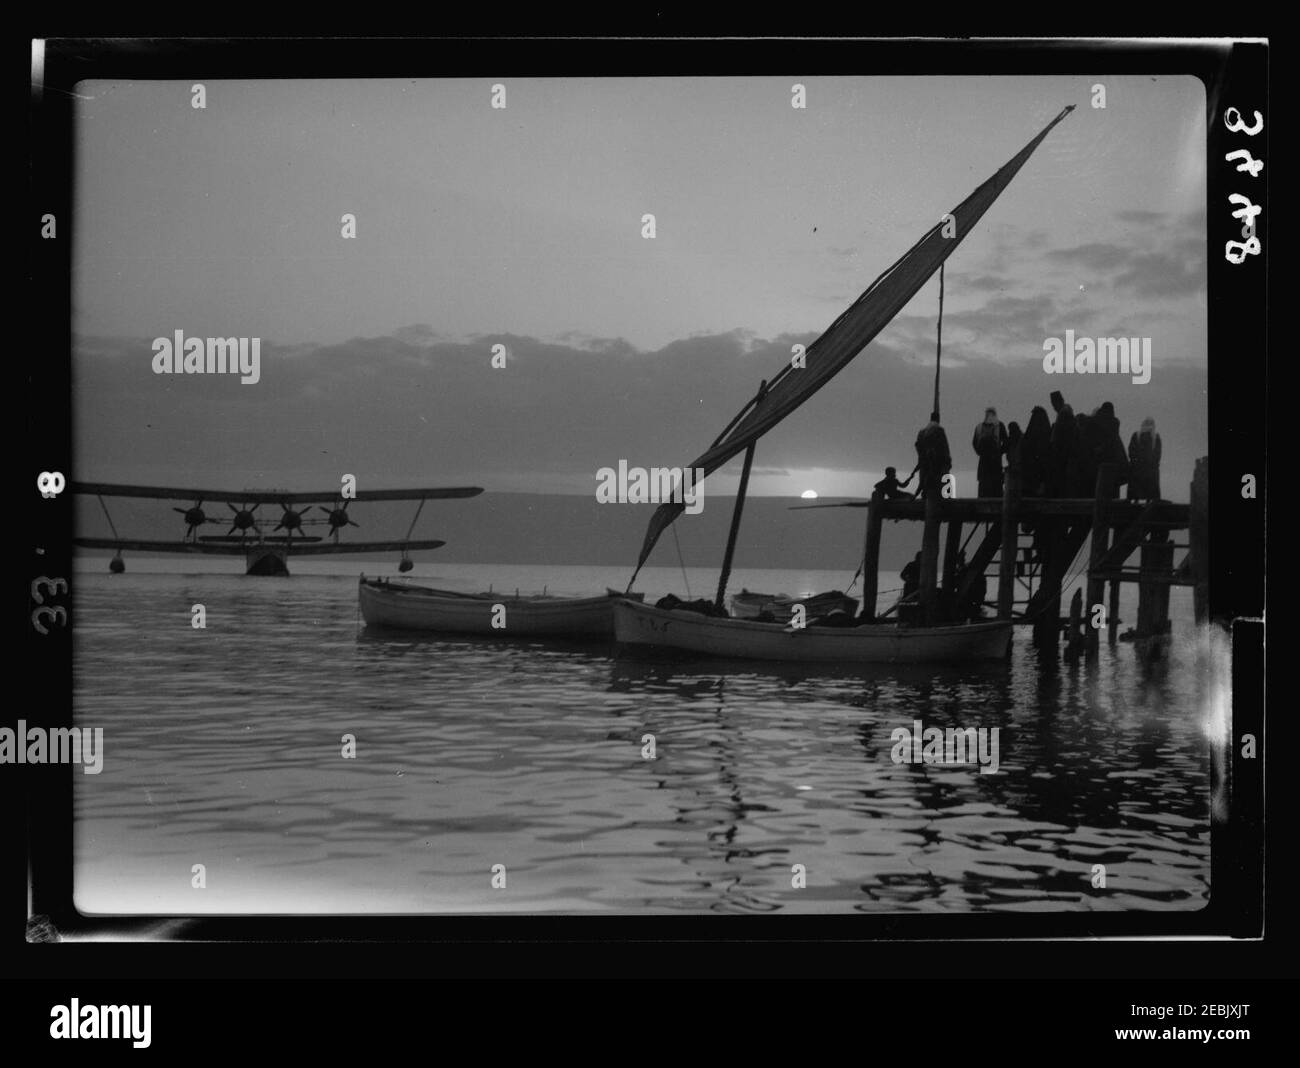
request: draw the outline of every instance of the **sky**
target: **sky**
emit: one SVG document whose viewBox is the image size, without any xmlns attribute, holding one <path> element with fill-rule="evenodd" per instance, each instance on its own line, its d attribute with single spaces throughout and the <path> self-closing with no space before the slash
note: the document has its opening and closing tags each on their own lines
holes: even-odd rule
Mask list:
<svg viewBox="0 0 1300 1068">
<path fill-rule="evenodd" d="M 941 401 L 961 487 L 975 492 L 970 433 L 988 404 L 1025 426 L 1031 407 L 1059 388 L 1080 412 L 1112 400 L 1125 438 L 1152 415 L 1164 440 L 1164 494 L 1185 501 L 1195 458 L 1209 451 L 1206 409 L 1205 102 L 1201 83 L 1189 77 L 810 77 L 206 82 L 206 109 L 191 107 L 191 81 L 79 83 L 73 297 L 76 477 L 83 480 L 318 490 L 354 473 L 361 488 L 469 483 L 500 491 L 594 494 L 600 467 L 684 465 L 706 448 L 756 388 L 816 336 L 888 265 L 1070 103 L 1075 105 L 946 264 Z M 911 470 L 914 437 L 930 411 L 939 292 L 935 277 L 838 378 L 758 444 L 752 494 L 863 496 L 888 464 Z M 261 380 L 153 373 L 151 339 L 176 332 L 262 338 Z M 1043 341 L 1072 329 L 1077 336 L 1151 337 L 1152 380 L 1043 374 Z M 738 460 L 708 479 L 713 495 L 734 492 Z M 341 237 L 343 213 L 356 215 L 356 239 Z M 495 82 L 506 85 L 506 108 L 490 107 Z M 790 107 L 794 83 L 806 86 L 807 107 Z M 506 367 L 491 366 L 492 345 L 506 345 Z M 1106 108 L 1091 107 L 1096 83 L 1106 86 Z M 655 238 L 642 237 L 644 214 L 655 215 Z"/>
</svg>

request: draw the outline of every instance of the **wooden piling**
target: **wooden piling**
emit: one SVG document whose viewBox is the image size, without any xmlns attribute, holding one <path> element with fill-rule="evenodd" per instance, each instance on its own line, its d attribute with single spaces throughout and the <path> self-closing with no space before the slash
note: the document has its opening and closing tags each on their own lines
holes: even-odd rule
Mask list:
<svg viewBox="0 0 1300 1068">
<path fill-rule="evenodd" d="M 1160 655 L 1163 645 L 1158 639 L 1169 630 L 1169 591 L 1173 577 L 1174 543 L 1169 540 L 1167 531 L 1157 527 L 1152 530 L 1140 550 L 1138 615 L 1135 635 L 1139 655 L 1145 659 L 1152 659 Z"/>
<path fill-rule="evenodd" d="M 944 558 L 942 585 L 943 590 L 947 593 L 952 593 L 955 589 L 956 578 L 957 556 L 960 551 L 963 523 L 959 520 L 949 520 L 947 525 Z"/>
<path fill-rule="evenodd" d="M 1118 635 L 1120 604 L 1120 583 L 1113 579 L 1110 584 L 1109 595 L 1109 603 L 1107 619 L 1108 633 L 1108 644 L 1112 646 L 1117 644 Z"/>
<path fill-rule="evenodd" d="M 1137 616 L 1135 631 L 1135 638 L 1142 639 L 1153 633 L 1152 623 L 1155 600 L 1156 583 L 1148 581 L 1139 581 Z M 1145 540 L 1140 547 L 1140 573 L 1144 576 L 1152 575 L 1153 565 L 1150 540 Z"/>
<path fill-rule="evenodd" d="M 920 584 L 920 596 L 923 623 L 932 624 L 937 620 L 937 598 L 936 593 L 938 566 L 940 513 L 939 508 L 940 499 L 939 491 L 927 491 L 925 501 L 925 515 L 922 545 Z"/>
<path fill-rule="evenodd" d="M 1033 642 L 1039 647 L 1055 646 L 1060 637 L 1061 625 L 1060 603 L 1062 598 L 1060 588 L 1066 565 L 1064 548 L 1068 523 L 1064 518 L 1052 517 L 1041 520 L 1039 525 L 1042 562 L 1040 588 L 1040 594 L 1045 591 L 1038 613 L 1033 622 Z"/>
<path fill-rule="evenodd" d="M 1209 592 L 1209 479 L 1208 456 L 1196 460 L 1190 500 L 1189 536 L 1195 620 L 1199 623 L 1208 622 L 1210 613 Z"/>
<path fill-rule="evenodd" d="M 1067 656 L 1077 656 L 1084 641 L 1083 627 L 1082 590 L 1076 589 L 1070 604 L 1069 619 L 1065 645 Z"/>
<path fill-rule="evenodd" d="M 1087 624 L 1086 653 L 1088 661 L 1095 660 L 1099 653 L 1100 639 L 1100 629 L 1093 625 L 1096 607 L 1103 603 L 1105 592 L 1105 579 L 1100 567 L 1109 545 L 1109 528 L 1106 522 L 1106 510 L 1111 498 L 1110 492 L 1115 483 L 1115 465 L 1103 463 L 1098 469 L 1093 509 L 1086 601 Z"/>
<path fill-rule="evenodd" d="M 881 505 L 882 498 L 878 491 L 873 493 L 868 509 L 863 560 L 862 614 L 866 617 L 874 619 L 877 605 L 878 591 L 880 543 L 883 520 Z"/>
<path fill-rule="evenodd" d="M 1018 512 L 1020 500 L 1020 468 L 1018 462 L 1013 462 L 1005 469 L 1004 478 L 997 617 L 1006 620 L 1012 618 L 1018 550 Z"/>
<path fill-rule="evenodd" d="M 1164 634 L 1170 629 L 1169 606 L 1171 585 L 1168 581 L 1157 582 L 1154 592 L 1152 622 L 1154 634 Z M 1158 577 L 1166 578 L 1172 574 L 1174 557 L 1174 544 L 1168 540 L 1167 535 L 1157 540 L 1153 540 L 1150 546 L 1151 553 L 1150 566 Z"/>
</svg>

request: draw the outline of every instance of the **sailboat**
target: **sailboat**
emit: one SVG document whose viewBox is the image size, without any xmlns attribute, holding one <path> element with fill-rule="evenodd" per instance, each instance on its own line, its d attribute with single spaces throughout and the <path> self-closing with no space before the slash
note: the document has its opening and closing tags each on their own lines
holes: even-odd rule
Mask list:
<svg viewBox="0 0 1300 1068">
<path fill-rule="evenodd" d="M 913 297 L 969 233 L 1052 129 L 1074 108 L 1066 107 L 1031 141 L 895 261 L 805 350 L 803 365 L 787 364 L 755 394 L 690 468 L 710 474 L 743 450 L 745 455 L 713 612 L 707 615 L 684 608 L 660 608 L 625 598 L 612 604 L 615 637 L 620 644 L 745 659 L 858 662 L 979 660 L 1004 657 L 1010 649 L 1013 628 L 1010 620 L 920 626 L 897 622 L 842 627 L 802 625 L 797 617 L 788 624 L 727 617 L 723 605 L 757 440 L 787 417 L 856 357 Z M 661 504 L 650 521 L 629 590 L 663 532 L 684 512 L 683 502 Z"/>
</svg>

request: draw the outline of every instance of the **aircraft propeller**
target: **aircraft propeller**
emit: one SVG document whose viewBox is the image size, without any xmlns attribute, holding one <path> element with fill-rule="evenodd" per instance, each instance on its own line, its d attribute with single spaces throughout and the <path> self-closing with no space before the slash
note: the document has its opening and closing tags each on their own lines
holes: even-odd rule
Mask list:
<svg viewBox="0 0 1300 1068">
<path fill-rule="evenodd" d="M 277 530 L 282 529 L 286 530 L 288 539 L 292 541 L 294 531 L 297 530 L 303 537 L 302 524 L 303 514 L 309 509 L 304 509 L 300 512 L 290 509 L 286 503 L 281 502 L 283 513 L 278 524 L 272 529 Z"/>
<path fill-rule="evenodd" d="M 183 515 L 187 526 L 185 537 L 190 538 L 196 536 L 197 528 L 205 523 L 212 521 L 205 514 L 201 506 L 203 502 L 199 499 L 194 506 L 188 509 L 173 507 L 173 510 Z"/>
<path fill-rule="evenodd" d="M 351 520 L 347 513 L 348 504 L 352 503 L 350 499 L 345 501 L 341 508 L 327 508 L 319 505 L 320 510 L 327 513 L 331 533 L 335 542 L 339 542 L 339 534 L 342 528 L 350 525 L 360 527 L 355 521 Z"/>
<path fill-rule="evenodd" d="M 228 536 L 237 532 L 244 536 L 249 530 L 255 530 L 255 520 L 253 514 L 260 507 L 260 503 L 255 503 L 251 509 L 247 508 L 245 504 L 241 501 L 241 507 L 236 509 L 234 505 L 227 502 L 231 511 L 235 513 Z"/>
</svg>

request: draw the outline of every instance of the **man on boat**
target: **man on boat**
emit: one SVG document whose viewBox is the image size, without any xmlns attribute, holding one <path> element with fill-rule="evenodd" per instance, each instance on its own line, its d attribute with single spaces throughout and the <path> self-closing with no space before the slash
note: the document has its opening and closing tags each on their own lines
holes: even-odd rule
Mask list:
<svg viewBox="0 0 1300 1068">
<path fill-rule="evenodd" d="M 900 577 L 903 582 L 903 591 L 902 601 L 906 602 L 917 594 L 920 588 L 921 552 L 917 552 L 912 560 L 900 571 Z"/>
<path fill-rule="evenodd" d="M 873 486 L 873 496 L 877 494 L 883 499 L 911 499 L 914 495 L 901 488 L 910 482 L 916 469 L 901 481 L 896 478 L 896 469 L 892 466 L 885 468 L 885 477 Z"/>
<path fill-rule="evenodd" d="M 956 595 L 970 575 L 970 567 L 963 552 L 958 552 L 952 586 L 947 592 L 947 603 L 945 607 L 945 618 L 950 618 L 957 622 L 982 619 L 984 602 L 987 596 L 987 580 L 983 573 L 976 574 L 970 581 L 964 598 L 959 601 Z"/>
<path fill-rule="evenodd" d="M 915 445 L 918 457 L 919 485 L 917 498 L 940 494 L 943 477 L 951 471 L 952 461 L 946 434 L 939 422 L 940 416 L 937 410 L 931 413 L 929 422 L 918 434 Z"/>
</svg>

